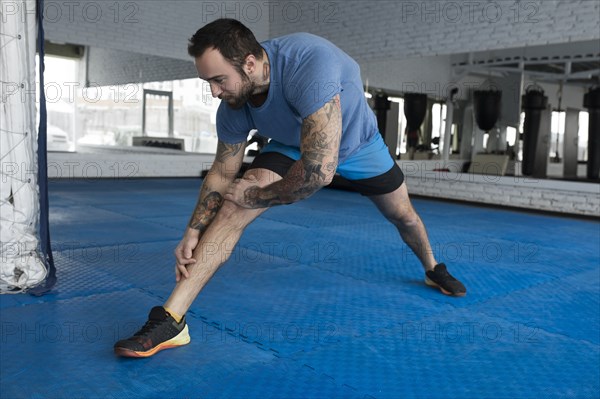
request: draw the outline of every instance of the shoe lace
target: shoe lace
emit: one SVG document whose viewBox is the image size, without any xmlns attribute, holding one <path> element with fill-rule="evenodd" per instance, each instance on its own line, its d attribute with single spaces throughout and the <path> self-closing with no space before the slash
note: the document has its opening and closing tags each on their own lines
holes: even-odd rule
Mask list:
<svg viewBox="0 0 600 399">
<path fill-rule="evenodd" d="M 445 280 L 452 277 L 446 269 L 441 269 L 443 270 L 437 270 L 434 272 L 434 276 L 440 279 L 444 279 Z"/>
<path fill-rule="evenodd" d="M 162 320 L 148 320 L 140 330 L 133 335 L 136 336 L 143 336 L 148 334 L 153 330 L 160 325 L 161 321 Z"/>
<path fill-rule="evenodd" d="M 445 280 L 451 280 L 453 277 L 447 272 L 449 271 L 444 271 L 439 274 L 439 277 Z"/>
</svg>

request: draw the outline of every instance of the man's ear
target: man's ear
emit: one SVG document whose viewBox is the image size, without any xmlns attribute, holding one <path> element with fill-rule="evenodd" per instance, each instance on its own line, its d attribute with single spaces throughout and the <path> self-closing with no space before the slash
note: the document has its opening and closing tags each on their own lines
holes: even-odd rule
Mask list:
<svg viewBox="0 0 600 399">
<path fill-rule="evenodd" d="M 248 74 L 253 74 L 257 66 L 257 62 L 256 58 L 253 54 L 249 54 L 246 58 L 245 60 L 244 69 Z"/>
</svg>

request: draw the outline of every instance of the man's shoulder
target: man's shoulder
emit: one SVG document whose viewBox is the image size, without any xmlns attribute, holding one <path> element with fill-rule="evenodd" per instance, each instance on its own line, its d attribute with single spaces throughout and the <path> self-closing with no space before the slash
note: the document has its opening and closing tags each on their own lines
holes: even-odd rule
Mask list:
<svg viewBox="0 0 600 399">
<path fill-rule="evenodd" d="M 261 43 L 263 47 L 267 47 L 277 52 L 280 52 L 286 54 L 292 54 L 302 50 L 309 51 L 320 46 L 334 46 L 334 44 L 322 37 L 306 32 L 297 32 L 287 35 L 281 36 L 267 40 Z"/>
<path fill-rule="evenodd" d="M 312 33 L 304 32 L 295 32 L 289 34 L 276 37 L 267 40 L 261 43 L 287 43 L 307 41 L 316 40 L 323 40 L 325 39 Z"/>
</svg>

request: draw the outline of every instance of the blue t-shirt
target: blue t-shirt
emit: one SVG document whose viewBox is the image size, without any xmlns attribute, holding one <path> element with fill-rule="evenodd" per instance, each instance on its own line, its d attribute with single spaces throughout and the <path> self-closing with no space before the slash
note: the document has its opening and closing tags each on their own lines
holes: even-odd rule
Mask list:
<svg viewBox="0 0 600 399">
<path fill-rule="evenodd" d="M 348 55 L 326 39 L 307 33 L 295 33 L 260 43 L 268 55 L 270 66 L 270 85 L 266 101 L 260 107 L 254 107 L 247 103 L 241 109 L 233 109 L 224 101 L 220 104 L 217 114 L 217 131 L 219 140 L 229 144 L 245 142 L 250 130 L 257 129 L 259 134 L 289 146 L 300 147 L 301 126 L 304 119 L 322 107 L 336 95 L 340 94 L 342 113 L 342 134 L 339 155 L 339 164 L 366 144 L 378 133 L 376 117 L 366 102 L 358 64 Z"/>
</svg>

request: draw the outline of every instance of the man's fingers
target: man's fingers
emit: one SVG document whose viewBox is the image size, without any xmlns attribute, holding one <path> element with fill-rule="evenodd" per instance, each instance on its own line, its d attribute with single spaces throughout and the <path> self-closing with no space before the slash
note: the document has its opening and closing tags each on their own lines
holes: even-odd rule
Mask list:
<svg viewBox="0 0 600 399">
<path fill-rule="evenodd" d="M 185 257 L 181 255 L 183 254 L 178 253 L 177 255 L 176 253 L 176 258 L 177 264 L 187 265 L 188 264 L 195 263 L 197 259 L 191 258 L 191 255 Z"/>
<path fill-rule="evenodd" d="M 180 271 L 184 278 L 189 278 L 189 273 L 185 265 L 180 265 L 179 268 Z"/>
<path fill-rule="evenodd" d="M 187 269 L 186 265 L 180 264 L 178 263 L 176 266 L 176 279 L 177 283 L 182 277 L 187 278 L 189 278 L 189 272 Z"/>
</svg>

